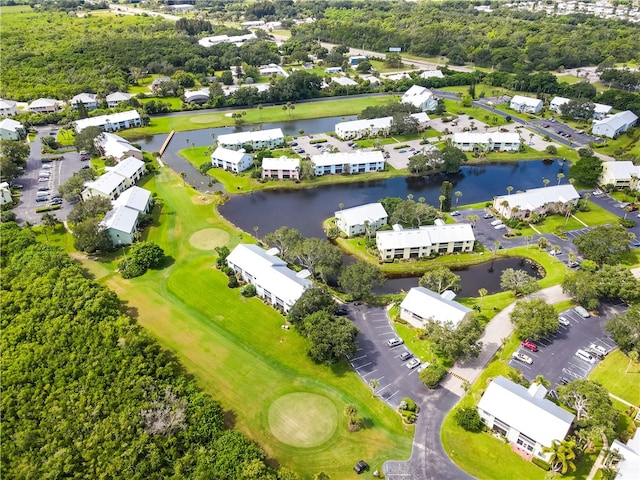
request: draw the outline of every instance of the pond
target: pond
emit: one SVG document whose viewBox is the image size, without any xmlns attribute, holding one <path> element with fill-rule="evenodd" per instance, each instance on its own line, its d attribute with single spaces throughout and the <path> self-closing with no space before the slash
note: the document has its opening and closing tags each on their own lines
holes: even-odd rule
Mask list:
<svg viewBox="0 0 640 480">
<path fill-rule="evenodd" d="M 528 274 L 539 279 L 544 277 L 544 272 L 534 263 L 528 259 L 516 257 L 490 259 L 485 263 L 468 267 L 464 269 L 455 271 L 455 273 L 461 277 L 461 290 L 457 292 L 459 297 L 477 297 L 479 288 L 485 288 L 490 295 L 501 291 L 500 282 L 500 277 L 503 271 L 509 268 L 520 270 L 526 270 Z M 419 277 L 404 277 L 400 278 L 389 278 L 381 288 L 374 290 L 374 293 L 379 294 L 398 293 L 403 291 L 408 292 L 410 288 L 418 286 Z"/>
<path fill-rule="evenodd" d="M 453 190 L 462 192 L 461 203 L 472 203 L 491 200 L 494 196 L 506 194 L 506 186 L 514 186 L 514 191 L 542 187 L 544 177 L 554 182 L 559 172 L 568 175 L 568 162 L 556 161 L 521 161 L 512 163 L 489 164 L 478 166 L 464 166 L 458 175 L 438 175 L 422 178 L 400 177 L 384 180 L 351 183 L 296 190 L 283 189 L 260 191 L 242 195 L 235 195 L 224 205 L 219 208 L 220 213 L 237 226 L 247 232 L 253 232 L 255 226 L 259 226 L 258 237 L 262 236 L 282 226 L 294 227 L 307 237 L 324 237 L 322 226 L 323 220 L 333 215 L 341 203 L 347 208 L 371 202 L 376 202 L 385 197 L 392 196 L 406 198 L 408 194 L 413 194 L 415 198 L 424 197 L 429 204 L 438 205 L 439 190 L 443 180 L 453 182 Z"/>
</svg>

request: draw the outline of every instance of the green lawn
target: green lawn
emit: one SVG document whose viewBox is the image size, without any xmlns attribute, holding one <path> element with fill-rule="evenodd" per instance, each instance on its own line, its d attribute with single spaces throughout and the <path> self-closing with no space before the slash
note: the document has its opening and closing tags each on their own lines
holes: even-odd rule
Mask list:
<svg viewBox="0 0 640 480">
<path fill-rule="evenodd" d="M 633 155 L 640 156 L 640 131 L 635 128 L 633 137 L 628 136 L 626 133 L 619 136 L 615 139 L 604 139 L 606 140 L 604 144 L 598 144 L 595 149 L 596 152 L 609 155 L 615 155 L 617 156 L 621 153 L 628 153 Z"/>
<path fill-rule="evenodd" d="M 363 97 L 297 104 L 292 112 L 285 112 L 281 106 L 268 106 L 260 110 L 256 107 L 245 109 L 246 114 L 244 118 L 247 124 L 259 124 L 265 122 L 287 121 L 359 114 L 368 106 L 382 105 L 398 101 L 398 97 L 392 96 L 378 96 L 374 97 Z M 172 130 L 179 131 L 186 131 L 214 127 L 231 126 L 235 123 L 230 117 L 231 111 L 218 111 L 213 113 L 194 113 L 190 115 L 152 118 L 149 126 L 127 130 L 121 133 L 122 137 L 135 138 L 144 135 L 152 135 L 162 133 L 167 133 Z"/>
<path fill-rule="evenodd" d="M 83 261 L 84 266 L 101 282 L 112 288 L 137 316 L 137 321 L 166 347 L 175 353 L 188 372 L 194 375 L 200 386 L 220 402 L 239 428 L 261 444 L 270 458 L 308 478 L 322 470 L 334 478 L 345 478 L 356 459 L 365 458 L 375 468 L 380 468 L 383 461 L 389 458 L 407 458 L 410 451 L 412 429 L 402 426 L 400 418 L 382 402 L 371 397 L 371 393 L 345 361 L 333 368 L 315 365 L 305 356 L 306 342 L 293 330 L 281 330 L 282 316 L 257 298 L 245 299 L 238 291 L 227 288 L 227 277 L 213 267 L 214 252 L 196 249 L 190 242 L 192 235 L 203 230 L 214 228 L 229 233 L 229 248 L 249 239 L 216 214 L 214 198 L 200 194 L 183 185 L 178 175 L 164 169 L 141 185 L 159 195 L 161 206 L 156 208 L 156 222 L 144 235 L 147 239 L 159 243 L 170 258 L 169 266 L 162 270 L 152 271 L 137 279 L 125 280 L 114 272 L 114 258 L 108 258 L 105 262 Z M 278 440 L 270 431 L 268 414 L 271 404 L 288 393 L 304 393 L 320 395 L 329 399 L 339 413 L 337 429 L 329 440 L 308 448 L 294 447 Z M 341 413 L 346 403 L 353 403 L 370 426 L 357 433 L 348 433 L 346 418 Z"/>
<path fill-rule="evenodd" d="M 640 365 L 636 363 L 631 366 L 628 373 L 625 373 L 629 364 L 629 358 L 621 351 L 618 349 L 609 354 L 603 361 L 599 363 L 591 373 L 589 379 L 600 383 L 611 393 L 621 398 L 634 405 L 640 405 Z"/>
<path fill-rule="evenodd" d="M 167 103 L 170 105 L 172 110 L 177 111 L 181 110 L 183 102 L 179 97 L 154 97 L 150 98 L 144 98 L 139 100 L 143 104 L 147 103 L 151 101 L 159 101 L 163 103 Z"/>
</svg>

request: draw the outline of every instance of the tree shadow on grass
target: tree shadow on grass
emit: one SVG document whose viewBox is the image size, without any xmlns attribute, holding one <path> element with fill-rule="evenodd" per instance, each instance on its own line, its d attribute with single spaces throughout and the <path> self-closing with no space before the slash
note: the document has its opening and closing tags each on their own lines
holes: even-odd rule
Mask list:
<svg viewBox="0 0 640 480">
<path fill-rule="evenodd" d="M 237 418 L 237 414 L 232 410 L 228 409 L 223 411 L 223 423 L 225 428 L 228 429 L 234 429 L 236 425 Z"/>
<path fill-rule="evenodd" d="M 343 359 L 340 360 L 340 361 L 330 366 L 332 372 L 335 376 L 342 377 L 347 373 L 347 372 L 352 371 L 351 367 L 347 361 Z"/>
</svg>

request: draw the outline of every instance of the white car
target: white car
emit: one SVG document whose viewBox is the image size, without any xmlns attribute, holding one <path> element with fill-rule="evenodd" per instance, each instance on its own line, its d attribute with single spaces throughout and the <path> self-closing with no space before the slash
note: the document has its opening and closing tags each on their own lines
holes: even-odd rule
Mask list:
<svg viewBox="0 0 640 480">
<path fill-rule="evenodd" d="M 495 226 L 503 224 L 502 220 L 497 219 L 493 221 L 492 220 L 491 225 L 495 227 Z"/>
<path fill-rule="evenodd" d="M 592 192 L 592 193 L 594 196 L 598 196 L 603 194 L 603 192 L 601 190 L 597 189 Z"/>
<path fill-rule="evenodd" d="M 421 362 L 416 358 L 413 358 L 405 364 L 407 368 L 411 370 L 419 366 Z"/>
<path fill-rule="evenodd" d="M 506 229 L 506 225 L 502 224 L 501 224 L 494 226 L 494 229 L 498 230 L 505 229 Z"/>
<path fill-rule="evenodd" d="M 605 347 L 592 343 L 589 345 L 589 349 L 599 353 L 603 356 L 605 356 L 610 352 Z"/>
<path fill-rule="evenodd" d="M 389 347 L 395 347 L 400 345 L 403 344 L 403 340 L 399 338 L 395 337 L 397 338 L 392 338 L 387 341 L 388 348 Z"/>
<path fill-rule="evenodd" d="M 521 361 L 529 365 L 533 363 L 533 361 L 531 357 L 519 351 L 513 353 L 512 357 L 517 360 Z"/>
<path fill-rule="evenodd" d="M 566 317 L 562 316 L 561 315 L 558 319 L 559 323 L 560 324 L 564 326 L 570 326 L 570 322 Z"/>
</svg>

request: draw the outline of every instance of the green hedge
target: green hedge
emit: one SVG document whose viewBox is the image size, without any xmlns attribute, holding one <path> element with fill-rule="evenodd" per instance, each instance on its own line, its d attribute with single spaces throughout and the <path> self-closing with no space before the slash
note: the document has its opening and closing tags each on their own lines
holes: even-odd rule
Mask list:
<svg viewBox="0 0 640 480">
<path fill-rule="evenodd" d="M 532 456 L 531 462 L 535 465 L 541 468 L 546 471 L 548 471 L 551 469 L 551 465 L 547 462 L 541 459 L 534 456 L 533 458 Z"/>
<path fill-rule="evenodd" d="M 48 206 L 36 208 L 35 213 L 43 213 L 45 212 L 59 210 L 61 207 L 61 205 L 54 205 L 52 206 Z"/>
<path fill-rule="evenodd" d="M 325 143 L 329 140 L 325 139 L 315 139 L 308 142 L 311 144 L 318 144 Z"/>
</svg>

